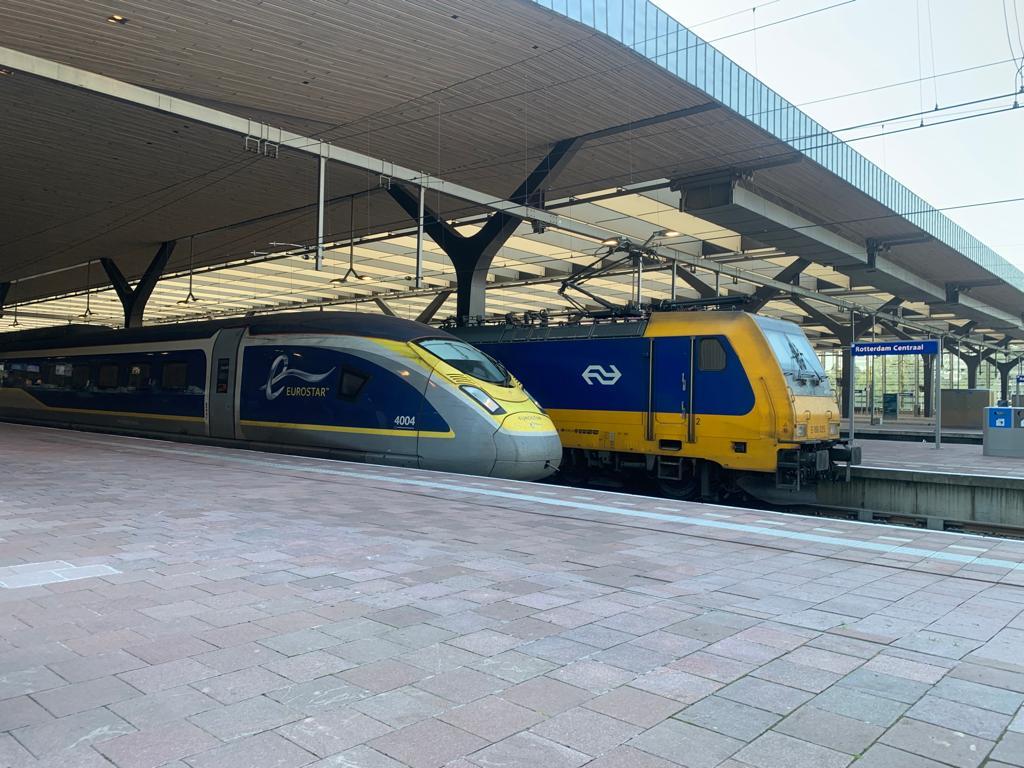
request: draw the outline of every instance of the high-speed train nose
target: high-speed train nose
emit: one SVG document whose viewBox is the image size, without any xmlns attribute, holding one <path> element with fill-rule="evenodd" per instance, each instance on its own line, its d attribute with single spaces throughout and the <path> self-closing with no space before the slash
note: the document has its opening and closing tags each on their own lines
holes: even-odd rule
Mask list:
<svg viewBox="0 0 1024 768">
<path fill-rule="evenodd" d="M 556 430 L 549 417 L 544 414 L 535 412 L 522 412 L 508 415 L 494 434 L 496 450 L 496 460 L 491 475 L 520 480 L 538 480 L 548 476 L 557 470 L 562 454 L 562 446 Z"/>
</svg>

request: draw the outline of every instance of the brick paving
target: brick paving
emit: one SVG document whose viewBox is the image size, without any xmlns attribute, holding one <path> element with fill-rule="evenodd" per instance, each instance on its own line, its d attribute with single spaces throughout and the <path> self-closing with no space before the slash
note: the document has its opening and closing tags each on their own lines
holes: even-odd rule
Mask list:
<svg viewBox="0 0 1024 768">
<path fill-rule="evenodd" d="M 12 768 L 349 768 L 576 768 L 846 768 L 967 768 L 1024 765 L 1024 543 L 490 480 L 0 424 L 0 572 L 8 577 L 0 588 L 0 765 Z M 18 579 L 19 575 L 90 568 L 60 580 Z"/>
</svg>

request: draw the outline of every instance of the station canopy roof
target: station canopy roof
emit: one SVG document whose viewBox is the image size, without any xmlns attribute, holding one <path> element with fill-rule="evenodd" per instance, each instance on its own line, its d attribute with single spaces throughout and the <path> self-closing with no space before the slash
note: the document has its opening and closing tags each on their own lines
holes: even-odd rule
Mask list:
<svg viewBox="0 0 1024 768">
<path fill-rule="evenodd" d="M 0 129 L 5 171 L 0 191 L 0 283 L 11 282 L 0 330 L 82 321 L 118 325 L 123 313 L 98 260 L 111 258 L 130 281 L 140 277 L 162 242 L 177 243 L 145 313 L 149 323 L 325 306 L 383 311 L 413 317 L 454 286 L 455 270 L 436 244 L 427 238 L 422 288 L 414 288 L 415 223 L 388 193 L 391 175 L 332 161 L 326 165 L 326 262 L 319 272 L 307 257 L 316 236 L 317 159 L 305 149 L 322 142 L 457 183 L 504 202 L 560 140 L 588 137 L 547 190 L 544 203 L 565 220 L 645 241 L 656 229 L 681 233 L 656 241 L 661 249 L 686 259 L 683 270 L 653 261 L 645 266 L 644 298 L 668 298 L 674 270 L 679 297 L 763 293 L 763 311 L 804 322 L 812 335 L 830 336 L 829 322 L 846 322 L 841 302 L 903 315 L 920 332 L 962 332 L 992 345 L 1023 339 L 1024 274 L 646 0 L 416 0 L 166 3 L 155 0 L 124 0 L 113 17 L 108 3 L 7 0 L 0 63 Z M 489 279 L 489 313 L 565 308 L 560 281 L 600 255 L 601 243 L 578 227 L 536 226 L 526 220 L 496 257 Z M 245 120 L 245 131 L 227 130 L 159 108 L 147 108 L 64 72 L 94 73 L 165 95 L 163 102 L 200 105 Z M 427 187 L 426 204 L 469 234 L 491 214 L 490 207 Z M 608 274 L 588 287 L 615 302 L 630 298 L 632 274 Z M 763 287 L 763 278 L 777 278 L 804 291 L 795 303 Z M 437 319 L 455 312 L 452 298 L 437 307 Z M 306 139 L 281 141 L 282 129 Z"/>
</svg>

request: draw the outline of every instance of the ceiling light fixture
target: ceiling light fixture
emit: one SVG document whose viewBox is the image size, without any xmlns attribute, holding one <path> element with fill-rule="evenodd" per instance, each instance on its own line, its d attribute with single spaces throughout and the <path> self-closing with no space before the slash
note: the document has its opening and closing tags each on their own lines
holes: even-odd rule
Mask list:
<svg viewBox="0 0 1024 768">
<path fill-rule="evenodd" d="M 6 68 L 4 68 L 0 67 L 0 76 L 13 76 L 13 71 Z"/>
<path fill-rule="evenodd" d="M 107 22 L 114 24 L 123 25 L 127 24 L 129 20 L 125 17 L 117 14 L 113 14 L 107 18 Z"/>
</svg>

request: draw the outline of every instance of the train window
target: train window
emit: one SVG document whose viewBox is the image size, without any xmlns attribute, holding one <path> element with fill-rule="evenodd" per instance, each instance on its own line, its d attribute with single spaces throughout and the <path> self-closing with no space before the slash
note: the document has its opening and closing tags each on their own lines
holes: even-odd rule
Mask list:
<svg viewBox="0 0 1024 768">
<path fill-rule="evenodd" d="M 162 367 L 161 388 L 166 391 L 184 391 L 187 389 L 188 365 L 186 362 L 165 362 Z"/>
<path fill-rule="evenodd" d="M 698 358 L 698 366 L 700 371 L 721 371 L 725 369 L 727 360 L 725 348 L 719 340 L 714 338 L 705 338 L 700 340 Z"/>
<path fill-rule="evenodd" d="M 150 365 L 146 363 L 138 363 L 129 365 L 128 372 L 128 389 L 131 391 L 142 391 L 149 390 L 151 382 L 150 375 Z"/>
<path fill-rule="evenodd" d="M 357 398 L 369 379 L 368 376 L 350 369 L 343 368 L 340 375 L 338 390 L 338 399 L 353 400 Z"/>
<path fill-rule="evenodd" d="M 19 363 L 8 363 L 5 380 L 5 387 L 21 387 L 32 386 L 36 382 L 40 375 L 38 365 L 29 363 L 17 362 Z"/>
<path fill-rule="evenodd" d="M 86 364 L 74 364 L 72 371 L 72 388 L 80 390 L 87 389 L 91 380 L 90 373 L 90 367 Z"/>
<path fill-rule="evenodd" d="M 508 386 L 511 381 L 509 374 L 499 363 L 484 353 L 464 342 L 448 339 L 428 339 L 418 342 L 420 346 L 461 372 L 486 382 Z"/>
<path fill-rule="evenodd" d="M 229 382 L 230 362 L 229 358 L 218 358 L 217 365 L 216 393 L 220 394 L 224 394 L 228 393 L 229 387 Z"/>
<path fill-rule="evenodd" d="M 73 368 L 72 364 L 58 362 L 53 365 L 48 382 L 55 387 L 60 388 L 67 388 L 71 386 L 72 372 Z"/>
<path fill-rule="evenodd" d="M 103 389 L 113 389 L 118 386 L 119 372 L 119 366 L 115 364 L 101 364 L 98 371 L 97 384 L 98 388 Z"/>
</svg>

